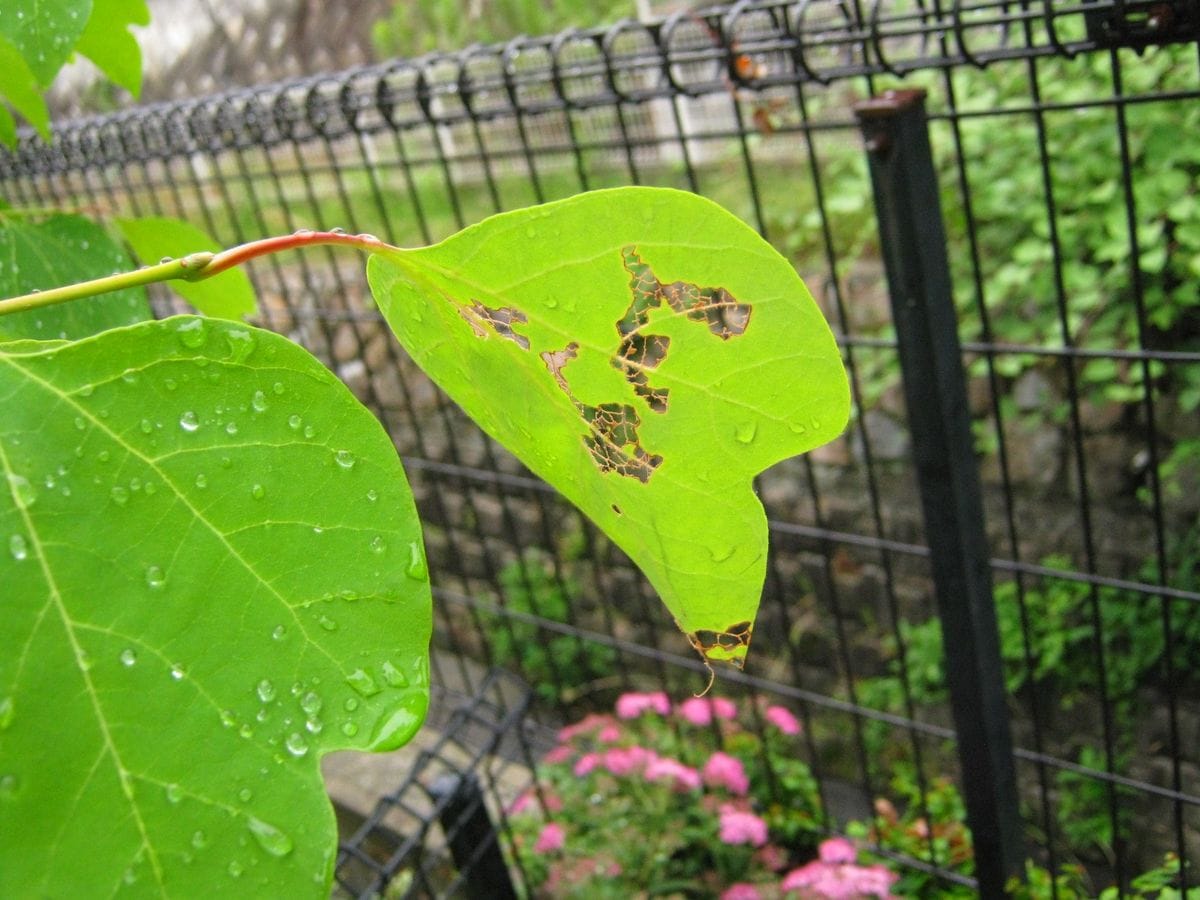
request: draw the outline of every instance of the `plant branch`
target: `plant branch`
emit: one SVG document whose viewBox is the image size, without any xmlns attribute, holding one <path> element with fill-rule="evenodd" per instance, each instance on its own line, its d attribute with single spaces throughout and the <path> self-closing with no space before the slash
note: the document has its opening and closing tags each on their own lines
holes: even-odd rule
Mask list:
<svg viewBox="0 0 1200 900">
<path fill-rule="evenodd" d="M 348 234 L 339 230 L 325 231 L 300 230 L 292 234 L 253 241 L 216 253 L 205 251 L 144 267 L 132 272 L 121 273 L 74 284 L 31 293 L 0 301 L 0 316 L 95 296 L 116 290 L 173 280 L 198 281 L 221 273 L 258 257 L 278 252 L 326 244 L 352 246 L 369 252 L 396 248 L 369 234 Z"/>
</svg>

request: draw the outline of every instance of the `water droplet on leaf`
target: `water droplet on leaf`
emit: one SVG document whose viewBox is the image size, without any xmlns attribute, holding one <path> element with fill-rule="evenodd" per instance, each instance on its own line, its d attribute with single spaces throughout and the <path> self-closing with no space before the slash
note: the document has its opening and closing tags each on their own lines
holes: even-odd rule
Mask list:
<svg viewBox="0 0 1200 900">
<path fill-rule="evenodd" d="M 423 581 L 428 578 L 428 568 L 420 544 L 414 541 L 410 545 L 410 560 L 405 570 L 407 575 L 414 580 Z"/>
<path fill-rule="evenodd" d="M 293 846 L 292 840 L 285 832 L 270 824 L 254 817 L 248 817 L 248 828 L 260 847 L 270 855 L 276 857 L 283 857 L 292 852 Z"/>
<path fill-rule="evenodd" d="M 360 668 L 346 676 L 346 681 L 356 692 L 365 697 L 370 697 L 379 693 L 382 689 L 375 680 L 371 674 Z"/>
<path fill-rule="evenodd" d="M 187 320 L 179 325 L 176 330 L 180 341 L 187 349 L 196 349 L 202 346 L 206 339 L 204 320 L 196 318 Z"/>
<path fill-rule="evenodd" d="M 754 442 L 757 431 L 757 423 L 751 420 L 750 422 L 742 423 L 738 425 L 735 431 L 735 437 L 740 443 L 747 444 Z"/>
<path fill-rule="evenodd" d="M 33 506 L 37 498 L 36 488 L 23 476 L 15 473 L 9 472 L 7 476 L 11 492 L 18 508 L 24 510 Z"/>
<path fill-rule="evenodd" d="M 162 588 L 165 584 L 166 580 L 165 572 L 158 566 L 152 565 L 146 569 L 145 575 L 145 579 L 148 586 L 154 589 Z"/>
<path fill-rule="evenodd" d="M 9 551 L 14 560 L 18 561 L 22 561 L 26 559 L 28 555 L 28 549 L 26 540 L 21 534 L 13 534 L 9 540 Z"/>
<path fill-rule="evenodd" d="M 114 485 L 110 492 L 110 496 L 115 503 L 120 506 L 124 506 L 127 502 L 129 498 L 129 492 L 125 487 L 118 485 Z"/>
<path fill-rule="evenodd" d="M 251 489 L 251 495 L 253 499 L 260 500 L 264 498 L 265 494 L 265 488 L 260 484 L 255 483 Z"/>
<path fill-rule="evenodd" d="M 126 648 L 120 653 L 119 658 L 123 666 L 127 667 L 131 667 L 136 664 L 137 658 L 136 652 L 131 648 Z"/>
<path fill-rule="evenodd" d="M 172 804 L 176 804 L 182 799 L 183 793 L 181 788 L 178 784 L 172 783 L 165 786 L 165 793 L 167 801 Z"/>
<path fill-rule="evenodd" d="M 335 454 L 335 460 L 340 468 L 347 469 L 353 468 L 355 464 L 355 459 L 351 451 L 344 450 L 338 450 Z"/>
<path fill-rule="evenodd" d="M 301 734 L 294 732 L 288 736 L 285 742 L 285 746 L 289 753 L 296 757 L 301 757 L 307 754 L 309 748 L 305 740 Z"/>
<path fill-rule="evenodd" d="M 179 422 L 181 428 L 187 432 L 193 432 L 197 430 L 200 424 L 198 417 L 194 411 L 188 410 L 181 414 Z"/>
<path fill-rule="evenodd" d="M 302 710 L 309 716 L 316 716 L 321 710 L 323 703 L 319 695 L 314 692 L 309 692 L 301 699 L 300 704 Z"/>
<path fill-rule="evenodd" d="M 265 703 L 270 702 L 276 698 L 276 690 L 272 682 L 268 679 L 263 679 L 256 685 L 256 692 L 260 699 Z"/>
</svg>

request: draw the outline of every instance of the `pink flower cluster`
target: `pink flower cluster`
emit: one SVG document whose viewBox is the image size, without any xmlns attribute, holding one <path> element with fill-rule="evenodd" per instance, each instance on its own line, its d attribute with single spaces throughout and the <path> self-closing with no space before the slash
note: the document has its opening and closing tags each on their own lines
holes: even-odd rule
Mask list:
<svg viewBox="0 0 1200 900">
<path fill-rule="evenodd" d="M 889 891 L 899 876 L 881 865 L 862 866 L 856 865 L 857 851 L 853 844 L 844 838 L 830 838 L 820 845 L 819 858 L 787 874 L 780 885 L 783 891 L 800 891 L 805 896 L 813 896 L 835 900 L 858 900 L 862 898 L 878 898 L 882 900 L 897 900 Z"/>
<path fill-rule="evenodd" d="M 714 717 L 723 720 L 733 720 L 737 714 L 736 704 L 726 698 L 708 698 L 692 697 L 682 702 L 677 709 L 680 716 L 693 725 L 702 726 L 710 725 Z"/>
<path fill-rule="evenodd" d="M 749 780 L 742 761 L 723 752 L 717 751 L 712 754 L 706 763 L 702 772 L 705 783 L 710 786 L 723 787 L 733 794 L 741 796 L 746 795 L 749 789 Z"/>
<path fill-rule="evenodd" d="M 719 838 L 724 843 L 733 845 L 746 844 L 756 847 L 760 847 L 767 843 L 768 829 L 765 821 L 752 813 L 742 810 L 731 804 L 725 804 L 720 808 L 719 821 Z"/>
<path fill-rule="evenodd" d="M 666 716 L 670 713 L 671 707 L 670 701 L 666 694 L 662 691 L 649 693 L 625 693 L 618 698 L 615 709 L 618 718 L 627 720 L 636 718 L 646 712 L 652 712 L 661 716 Z"/>
<path fill-rule="evenodd" d="M 618 777 L 625 777 L 640 772 L 646 781 L 669 781 L 675 789 L 686 791 L 698 789 L 702 782 L 700 773 L 673 758 L 659 756 L 656 752 L 640 746 L 614 747 L 602 752 L 590 752 L 583 754 L 576 762 L 572 772 L 578 777 L 583 777 L 598 769 L 603 769 Z"/>
</svg>

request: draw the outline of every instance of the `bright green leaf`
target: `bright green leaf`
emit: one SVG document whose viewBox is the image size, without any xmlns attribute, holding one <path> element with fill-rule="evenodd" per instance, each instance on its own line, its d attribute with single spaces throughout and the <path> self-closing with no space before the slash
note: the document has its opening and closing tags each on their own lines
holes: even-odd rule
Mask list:
<svg viewBox="0 0 1200 900">
<path fill-rule="evenodd" d="M 18 49 L 0 33 L 0 99 L 5 100 L 33 126 L 44 138 L 49 139 L 49 113 L 36 78 Z M 4 142 L 10 145 L 15 142 L 15 131 L 11 131 L 10 137 L 4 138 Z M 0 14 L 0 21 L 5 17 Z"/>
<path fill-rule="evenodd" d="M 71 215 L 54 215 L 40 222 L 0 215 L 0 299 L 110 275 L 130 268 L 130 259 L 102 228 L 84 217 Z M 0 317 L 0 341 L 28 338 L 82 338 L 106 329 L 135 323 L 152 317 L 143 289 L 138 288 L 105 294 L 85 301 L 56 305 Z"/>
<path fill-rule="evenodd" d="M 849 407 L 847 380 L 831 332 L 792 266 L 750 228 L 710 201 L 681 191 L 622 187 L 493 217 L 433 247 L 372 256 L 367 270 L 374 295 L 407 351 L 482 427 L 588 514 L 646 573 L 683 630 L 709 660 L 743 661 L 765 576 L 768 525 L 751 483 L 756 473 L 781 460 L 825 443 L 843 430 Z"/>
<path fill-rule="evenodd" d="M 197 227 L 185 221 L 164 217 L 146 217 L 114 220 L 123 236 L 143 264 L 154 264 L 166 257 L 181 257 L 193 252 L 206 250 L 217 251 L 222 249 L 213 238 Z M 215 276 L 197 282 L 173 281 L 170 286 L 202 313 L 216 317 L 235 318 L 255 313 L 257 307 L 254 290 L 248 277 L 242 269 L 234 268 Z"/>
<path fill-rule="evenodd" d="M 334 749 L 393 749 L 413 735 L 427 706 L 430 593 L 415 505 L 391 441 L 373 417 L 308 352 L 278 336 L 233 322 L 181 317 L 119 329 L 70 344 L 24 341 L 0 347 L 0 635 L 0 896 L 84 897 L 131 889 L 151 896 L 327 897 L 336 847 L 335 819 L 320 778 L 319 756 Z"/>
<path fill-rule="evenodd" d="M 93 0 L 93 9 L 76 49 L 88 58 L 113 81 L 131 92 L 136 98 L 140 93 L 142 78 L 142 57 L 139 45 L 128 29 L 131 25 L 149 25 L 150 17 L 145 0 Z"/>
<path fill-rule="evenodd" d="M 3 11 L 0 15 L 0 33 L 8 38 L 25 59 L 41 86 L 46 87 L 73 51 L 84 30 L 92 9 L 92 0 L 5 0 Z"/>
</svg>

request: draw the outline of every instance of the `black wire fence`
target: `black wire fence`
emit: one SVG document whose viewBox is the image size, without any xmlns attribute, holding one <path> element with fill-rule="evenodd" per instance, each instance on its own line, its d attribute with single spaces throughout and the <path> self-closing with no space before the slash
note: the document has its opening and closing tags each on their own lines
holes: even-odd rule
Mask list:
<svg viewBox="0 0 1200 900">
<path fill-rule="evenodd" d="M 447 53 L 66 123 L 48 146 L 30 134 L 0 158 L 0 196 L 12 204 L 194 219 L 225 245 L 303 227 L 344 227 L 408 246 L 437 240 L 490 213 L 614 184 L 658 184 L 702 192 L 748 220 L 798 267 L 836 331 L 852 381 L 855 413 L 843 439 L 764 473 L 758 486 L 771 524 L 771 568 L 747 671 L 722 673 L 715 690 L 789 705 L 804 721 L 805 762 L 819 785 L 822 829 L 835 833 L 849 816 L 873 820 L 879 849 L 944 886 L 971 885 L 993 894 L 1027 855 L 1046 867 L 1080 862 L 1100 885 L 1129 881 L 1173 852 L 1186 864 L 1200 861 L 1200 220 L 1200 15 L 1194 2 L 925 0 L 808 0 L 739 4 Z M 370 303 L 359 260 L 318 250 L 251 263 L 263 322 L 318 354 L 384 421 L 405 461 L 425 524 L 436 605 L 437 680 L 473 691 L 483 666 L 515 670 L 533 687 L 535 718 L 552 725 L 607 706 L 621 690 L 660 688 L 679 698 L 704 687 L 703 670 L 642 578 L 607 540 L 453 407 L 403 355 Z M 975 838 L 975 869 L 956 860 L 933 824 L 949 776 L 963 792 Z M 919 810 L 907 829 L 882 827 L 894 808 Z"/>
</svg>

